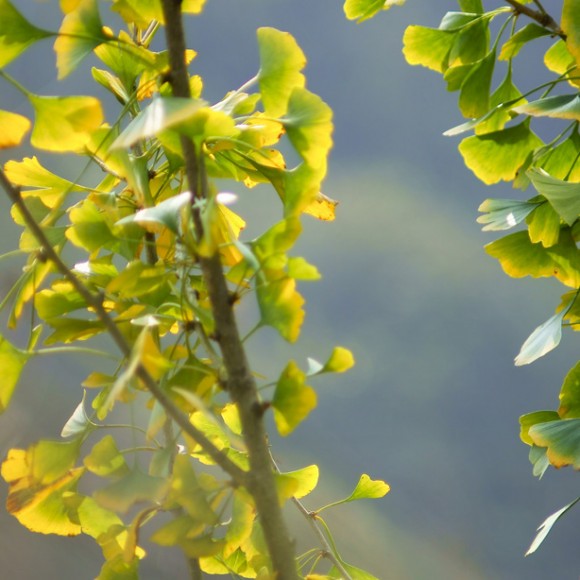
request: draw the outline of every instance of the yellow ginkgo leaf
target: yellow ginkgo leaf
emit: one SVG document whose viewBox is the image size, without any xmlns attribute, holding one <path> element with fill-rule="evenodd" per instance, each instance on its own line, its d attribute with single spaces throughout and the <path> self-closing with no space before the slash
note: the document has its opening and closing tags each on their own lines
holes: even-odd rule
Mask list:
<svg viewBox="0 0 580 580">
<path fill-rule="evenodd" d="M 2 127 L 2 131 L 0 133 L 0 149 L 2 149 L 19 146 L 27 132 L 29 131 L 31 123 L 26 117 L 18 114 L 6 111 L 0 111 L 0 127 Z"/>
</svg>

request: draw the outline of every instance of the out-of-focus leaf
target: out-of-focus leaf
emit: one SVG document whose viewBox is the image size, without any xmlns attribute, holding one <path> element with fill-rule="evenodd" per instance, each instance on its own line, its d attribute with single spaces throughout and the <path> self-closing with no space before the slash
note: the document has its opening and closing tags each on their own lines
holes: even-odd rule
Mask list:
<svg viewBox="0 0 580 580">
<path fill-rule="evenodd" d="M 561 23 L 561 27 L 566 36 L 566 46 L 569 51 L 574 57 L 577 65 L 580 66 L 580 4 L 579 0 L 563 0 Z"/>
<path fill-rule="evenodd" d="M 298 485 L 291 496 L 299 499 L 306 496 L 316 488 L 319 477 L 319 470 L 317 465 L 311 465 L 297 470 L 283 473 L 284 476 L 294 478 L 298 483 Z"/>
<path fill-rule="evenodd" d="M 552 529 L 556 522 L 580 500 L 580 496 L 573 501 L 548 517 L 538 528 L 538 533 L 525 554 L 527 556 L 533 553 L 538 549 Z"/>
<path fill-rule="evenodd" d="M 536 190 L 546 198 L 564 221 L 569 225 L 573 224 L 580 214 L 580 183 L 573 183 L 554 178 L 541 169 L 531 168 L 527 173 Z"/>
<path fill-rule="evenodd" d="M 290 361 L 278 380 L 273 397 L 272 404 L 274 411 L 274 418 L 279 432 L 282 436 L 286 436 L 294 430 L 308 415 L 316 406 L 317 400 L 316 393 L 312 388 L 305 384 L 306 375 L 301 371 L 294 361 Z"/>
<path fill-rule="evenodd" d="M 573 418 L 535 424 L 529 429 L 528 433 L 534 444 L 539 447 L 547 448 L 547 458 L 554 467 L 559 468 L 571 465 L 577 470 L 580 469 L 580 419 Z"/>
<path fill-rule="evenodd" d="M 2 127 L 2 131 L 0 134 L 0 149 L 4 149 L 19 146 L 29 130 L 31 125 L 30 120 L 21 115 L 12 112 L 0 110 L 0 126 Z"/>
<path fill-rule="evenodd" d="M 16 58 L 32 44 L 44 38 L 51 36 L 51 32 L 39 28 L 33 25 L 25 19 L 9 0 L 0 0 L 0 67 L 4 67 Z"/>
<path fill-rule="evenodd" d="M 497 60 L 509 60 L 515 57 L 527 43 L 541 37 L 550 35 L 551 33 L 548 29 L 535 23 L 531 23 L 526 25 L 507 40 L 502 47 Z"/>
<path fill-rule="evenodd" d="M 99 14 L 97 0 L 81 0 L 74 10 L 70 11 L 64 18 L 57 38 L 54 44 L 57 60 L 58 78 L 62 79 L 72 72 L 79 64 L 87 56 L 100 44 L 108 40 L 108 37 L 104 34 L 103 27 Z"/>
<path fill-rule="evenodd" d="M 342 566 L 349 574 L 353 579 L 362 580 L 379 580 L 378 578 L 366 571 L 341 561 Z M 342 572 L 338 571 L 334 566 L 329 573 L 330 578 L 342 579 L 343 575 Z"/>
<path fill-rule="evenodd" d="M 84 459 L 84 465 L 93 473 L 101 477 L 121 477 L 129 474 L 129 468 L 124 457 L 120 452 L 112 435 L 107 435 L 94 445 L 90 453 Z"/>
<path fill-rule="evenodd" d="M 90 422 L 88 417 L 85 412 L 84 403 L 86 396 L 86 392 L 85 390 L 81 401 L 73 413 L 64 426 L 61 432 L 61 437 L 66 438 L 83 434 L 90 426 Z"/>
<path fill-rule="evenodd" d="M 306 64 L 306 58 L 295 40 L 289 33 L 280 31 L 273 28 L 264 27 L 258 29 L 257 34 L 260 58 L 260 69 L 258 75 L 259 84 L 265 111 L 270 117 L 279 117 L 286 112 L 290 96 L 294 89 L 305 87 L 305 77 L 301 72 Z"/>
<path fill-rule="evenodd" d="M 482 231 L 501 231 L 510 229 L 520 223 L 533 211 L 538 207 L 538 203 L 524 201 L 504 199 L 487 199 L 479 206 L 478 211 L 485 213 L 477 218 L 478 223 L 485 224 Z"/>
<path fill-rule="evenodd" d="M 346 0 L 343 7 L 346 17 L 350 20 L 355 20 L 359 23 L 371 18 L 383 10 L 387 10 L 395 5 L 403 5 L 406 0 Z"/>
<path fill-rule="evenodd" d="M 2 379 L 0 383 L 0 413 L 4 412 L 7 408 L 13 395 L 22 371 L 31 354 L 15 347 L 7 340 L 2 336 L 0 336 L 0 369 L 2 369 Z"/>
<path fill-rule="evenodd" d="M 480 180 L 489 185 L 502 181 L 513 181 L 531 151 L 542 145 L 542 141 L 530 130 L 527 123 L 522 123 L 513 127 L 500 131 L 468 137 L 461 142 L 459 148 L 466 164 Z"/>
<path fill-rule="evenodd" d="M 522 346 L 519 353 L 515 359 L 515 365 L 518 366 L 529 364 L 556 348 L 560 344 L 562 333 L 562 324 L 565 311 L 561 311 L 553 316 L 535 329 Z"/>
<path fill-rule="evenodd" d="M 76 152 L 82 149 L 90 139 L 91 133 L 99 127 L 103 121 L 103 114 L 100 101 L 93 97 L 81 96 L 48 97 L 33 95 L 28 96 L 35 113 L 35 121 L 31 137 L 31 142 L 34 147 L 54 152 Z"/>
</svg>

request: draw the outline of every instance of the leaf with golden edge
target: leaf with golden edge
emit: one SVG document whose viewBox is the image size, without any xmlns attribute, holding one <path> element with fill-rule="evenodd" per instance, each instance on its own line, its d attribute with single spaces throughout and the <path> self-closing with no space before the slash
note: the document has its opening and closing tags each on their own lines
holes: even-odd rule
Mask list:
<svg viewBox="0 0 580 580">
<path fill-rule="evenodd" d="M 28 95 L 35 114 L 35 122 L 31 137 L 31 142 L 34 147 L 54 152 L 77 152 L 83 149 L 89 140 L 92 132 L 98 128 L 103 121 L 103 113 L 100 101 L 94 97 L 80 96 L 44 97 L 46 96 Z"/>
<path fill-rule="evenodd" d="M 0 110 L 0 125 L 2 128 L 2 132 L 0 132 L 0 149 L 4 149 L 19 146 L 29 130 L 31 125 L 30 120 L 21 115 L 7 111 Z"/>
</svg>

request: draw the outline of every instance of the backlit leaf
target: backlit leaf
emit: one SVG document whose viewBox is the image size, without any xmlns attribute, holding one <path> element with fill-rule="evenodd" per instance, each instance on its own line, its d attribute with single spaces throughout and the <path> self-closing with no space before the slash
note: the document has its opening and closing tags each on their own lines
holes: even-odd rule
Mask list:
<svg viewBox="0 0 580 580">
<path fill-rule="evenodd" d="M 90 138 L 91 132 L 97 129 L 103 121 L 103 114 L 100 101 L 94 97 L 82 96 L 47 97 L 34 95 L 30 95 L 29 99 L 35 113 L 35 122 L 31 137 L 31 142 L 34 147 L 55 152 L 73 152 L 81 150 Z"/>
<path fill-rule="evenodd" d="M 547 50 L 544 56 L 544 63 L 547 68 L 558 75 L 563 75 L 570 70 L 572 78 L 576 75 L 571 72 L 576 66 L 576 62 L 573 55 L 570 53 L 564 40 L 560 39 Z M 577 80 L 570 80 L 570 84 L 577 85 L 579 81 Z"/>
<path fill-rule="evenodd" d="M 404 46 L 403 53 L 407 61 L 411 65 L 420 65 L 441 73 L 448 69 L 449 54 L 455 41 L 456 36 L 453 32 L 418 26 L 409 26 L 405 31 L 403 38 Z"/>
<path fill-rule="evenodd" d="M 324 366 L 321 372 L 333 372 L 340 373 L 345 372 L 354 366 L 355 362 L 352 354 L 348 349 L 341 347 L 335 347 L 330 357 Z"/>
<path fill-rule="evenodd" d="M 90 426 L 90 422 L 88 417 L 85 412 L 84 403 L 86 395 L 86 391 L 85 390 L 81 401 L 73 413 L 64 426 L 61 432 L 61 437 L 66 438 L 79 435 L 85 433 Z"/>
<path fill-rule="evenodd" d="M 580 66 L 580 0 L 563 0 L 562 10 L 561 25 L 562 29 L 566 35 L 566 45 L 569 51 L 574 57 L 578 66 Z"/>
<path fill-rule="evenodd" d="M 51 32 L 41 29 L 33 25 L 24 18 L 21 13 L 17 11 L 13 4 L 7 0 L 0 0 L 0 67 L 4 67 L 26 50 L 29 46 L 37 41 L 52 35 Z"/>
<path fill-rule="evenodd" d="M 550 462 L 554 467 L 560 468 L 571 464 L 576 470 L 580 469 L 580 419 L 573 418 L 536 424 L 529 429 L 529 435 L 536 446 L 547 448 L 547 456 Z"/>
<path fill-rule="evenodd" d="M 547 117 L 580 121 L 580 97 L 576 93 L 571 95 L 562 95 L 550 96 L 515 107 L 513 111 L 520 114 L 524 114 L 535 117 Z"/>
<path fill-rule="evenodd" d="M 535 552 L 543 542 L 557 521 L 579 501 L 580 501 L 580 497 L 579 497 L 551 515 L 538 527 L 538 533 L 525 554 L 527 556 Z"/>
<path fill-rule="evenodd" d="M 533 445 L 533 441 L 529 434 L 529 429 L 535 424 L 558 420 L 561 418 L 556 411 L 538 411 L 521 416 L 519 420 L 520 426 L 520 439 L 528 445 Z"/>
<path fill-rule="evenodd" d="M 514 58 L 518 54 L 525 44 L 538 38 L 549 35 L 551 34 L 550 30 L 535 23 L 529 23 L 522 28 L 512 36 L 509 39 L 502 47 L 497 60 L 508 60 Z"/>
<path fill-rule="evenodd" d="M 316 406 L 317 399 L 315 391 L 310 387 L 305 384 L 306 375 L 301 371 L 294 361 L 290 361 L 278 380 L 273 397 L 272 404 L 274 411 L 274 418 L 279 432 L 282 436 L 286 436 L 294 430 L 308 415 Z"/>
<path fill-rule="evenodd" d="M 0 369 L 2 369 L 2 379 L 0 382 L 0 413 L 3 413 L 7 408 L 14 392 L 23 369 L 31 355 L 23 350 L 18 349 L 2 336 L 0 336 Z"/>
<path fill-rule="evenodd" d="M 528 234 L 532 243 L 541 243 L 544 247 L 549 248 L 557 244 L 560 236 L 561 218 L 549 203 L 542 203 L 525 219 L 528 226 Z"/>
<path fill-rule="evenodd" d="M 381 480 L 373 480 L 366 474 L 362 474 L 354 490 L 348 497 L 331 503 L 317 510 L 318 513 L 327 508 L 362 499 L 376 499 L 384 497 L 390 490 L 390 486 L 385 482 Z"/>
<path fill-rule="evenodd" d="M 561 389 L 559 397 L 560 401 L 560 405 L 558 411 L 559 418 L 580 418 L 580 361 L 568 372 Z"/>
<path fill-rule="evenodd" d="M 387 10 L 394 5 L 403 5 L 406 0 L 346 0 L 343 7 L 346 17 L 350 20 L 357 20 L 358 23 L 371 18 L 381 11 L 383 10 Z"/>
<path fill-rule="evenodd" d="M 532 444 L 530 449 L 529 456 L 529 460 L 533 467 L 532 475 L 541 479 L 547 470 L 551 465 L 547 457 L 547 449 L 542 447 L 537 446 Z"/>
<path fill-rule="evenodd" d="M 564 221 L 569 225 L 573 224 L 580 214 L 580 183 L 573 183 L 555 178 L 549 175 L 544 171 L 534 168 L 527 171 L 528 175 L 536 190 L 546 198 Z"/>
<path fill-rule="evenodd" d="M 306 58 L 295 40 L 289 33 L 280 31 L 273 28 L 264 27 L 258 29 L 257 34 L 260 58 L 260 67 L 258 78 L 263 103 L 267 116 L 278 117 L 286 112 L 290 96 L 295 88 L 303 88 L 305 84 L 305 77 L 301 72 L 306 64 Z"/>
<path fill-rule="evenodd" d="M 82 204 L 71 209 L 70 214 L 70 219 L 72 226 L 67 229 L 66 235 L 69 240 L 75 245 L 90 252 L 106 247 L 116 247 L 118 244 L 118 240 L 112 230 L 112 220 L 91 201 L 87 199 Z"/>
<path fill-rule="evenodd" d="M 0 149 L 4 149 L 14 147 L 20 145 L 24 137 L 29 130 L 31 125 L 30 120 L 21 115 L 12 112 L 0 110 L 0 126 L 2 127 L 2 131 L 0 134 Z"/>
<path fill-rule="evenodd" d="M 124 457 L 120 452 L 112 435 L 107 435 L 94 445 L 90 453 L 84 459 L 84 465 L 93 473 L 101 477 L 120 477 L 128 474 L 129 468 Z"/>
<path fill-rule="evenodd" d="M 530 151 L 542 145 L 542 141 L 531 131 L 526 123 L 522 123 L 504 130 L 481 135 L 472 136 L 465 139 L 459 144 L 459 150 L 463 157 L 466 164 L 482 182 L 489 185 L 502 181 L 514 181 L 518 171 L 525 161 Z"/>
<path fill-rule="evenodd" d="M 477 218 L 477 223 L 484 224 L 483 231 L 502 231 L 510 229 L 520 223 L 532 212 L 538 207 L 538 204 L 524 201 L 504 199 L 487 199 L 479 206 L 478 210 L 485 213 Z"/>
<path fill-rule="evenodd" d="M 57 57 L 58 78 L 62 79 L 72 72 L 79 64 L 87 56 L 100 44 L 109 39 L 103 32 L 103 26 L 99 14 L 97 0 L 81 0 L 76 8 L 68 13 L 63 20 L 54 47 Z"/>
<path fill-rule="evenodd" d="M 459 101 L 459 107 L 462 114 L 468 118 L 476 118 L 486 113 L 490 108 L 490 95 L 491 85 L 495 64 L 495 51 L 492 51 L 481 60 L 473 65 L 469 73 L 461 85 Z"/>
<path fill-rule="evenodd" d="M 561 341 L 562 331 L 562 321 L 566 311 L 562 311 L 553 316 L 535 329 L 522 346 L 519 353 L 515 359 L 515 365 L 518 366 L 529 364 L 556 348 Z"/>
<path fill-rule="evenodd" d="M 291 496 L 299 499 L 306 496 L 316 488 L 319 477 L 319 470 L 317 465 L 311 465 L 297 470 L 283 473 L 282 475 L 293 478 L 298 482 L 298 485 Z"/>
</svg>

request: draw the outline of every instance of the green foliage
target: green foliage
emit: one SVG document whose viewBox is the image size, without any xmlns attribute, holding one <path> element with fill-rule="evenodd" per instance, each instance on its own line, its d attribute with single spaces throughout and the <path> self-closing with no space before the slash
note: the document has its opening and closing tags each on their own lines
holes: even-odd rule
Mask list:
<svg viewBox="0 0 580 580">
<path fill-rule="evenodd" d="M 275 545 L 285 542 L 294 553 L 281 525 L 267 522 L 289 499 L 298 503 L 318 485 L 319 471 L 315 464 L 281 474 L 269 456 L 262 416 L 271 413 L 281 436 L 298 428 L 317 404 L 316 390 L 305 383 L 321 373 L 343 373 L 355 364 L 351 352 L 337 346 L 324 364 L 309 358 L 307 372 L 291 360 L 273 383 L 244 367 L 243 345 L 232 317 L 235 304 L 255 300 L 259 316 L 248 336 L 267 324 L 289 342 L 298 340 L 306 312 L 297 282 L 319 280 L 318 268 L 290 253 L 300 234 L 303 212 L 322 220 L 333 220 L 336 202 L 320 193 L 332 140 L 332 110 L 306 87 L 304 54 L 291 34 L 266 27 L 257 31 L 260 62 L 256 76 L 215 104 L 202 99 L 203 79 L 187 71 L 185 89 L 179 87 L 174 62 L 193 63 L 195 51 L 150 50 L 153 37 L 166 26 L 172 39 L 177 21 L 168 0 L 114 0 L 109 7 L 94 0 L 61 0 L 62 21 L 58 31 L 46 31 L 25 19 L 9 0 L 0 0 L 0 66 L 4 67 L 37 42 L 53 37 L 58 79 L 77 74 L 90 54 L 101 62 L 91 71 L 97 87 L 93 96 L 49 96 L 33 94 L 1 67 L 0 78 L 20 91 L 30 107 L 27 116 L 0 110 L 0 148 L 19 147 L 29 134 L 34 156 L 9 160 L 0 173 L 0 181 L 13 203 L 12 218 L 23 230 L 18 246 L 26 260 L 23 274 L 1 307 L 9 309 L 9 326 L 16 327 L 30 310 L 38 321 L 24 350 L 0 336 L 0 411 L 5 411 L 28 359 L 62 352 L 97 355 L 113 360 L 89 373 L 81 400 L 62 429 L 62 441 L 42 440 L 25 449 L 10 449 L 0 471 L 9 488 L 7 508 L 27 529 L 45 534 L 88 535 L 102 548 L 104 563 L 98 579 L 136 578 L 147 540 L 165 547 L 179 547 L 192 567 L 208 574 L 234 574 L 248 578 L 296 578 L 294 560 L 284 566 Z M 255 239 L 243 239 L 244 219 L 224 205 L 220 185 L 223 178 L 246 184 L 269 183 L 281 200 L 281 220 Z M 298 559 L 300 573 L 314 579 L 320 560 L 329 558 L 333 577 L 373 578 L 370 574 L 343 562 L 324 521 L 314 518 L 323 541 L 313 566 L 309 556 Z M 93 164 L 102 172 L 101 180 L 84 183 L 54 174 L 44 166 L 43 152 L 74 154 L 80 177 Z M 351 496 L 334 504 L 383 497 L 390 487 L 363 475 Z M 399 2 L 358 2 L 346 2 L 347 15 L 360 21 Z M 115 423 L 120 406 L 132 406 L 132 416 L 148 416 L 144 425 Z M 105 119 L 104 91 L 119 104 L 116 118 Z M 204 0 L 184 0 L 179 12 L 201 14 Z M 99 350 L 82 345 L 101 334 L 108 334 L 117 355 L 101 340 Z M 107 430 L 112 426 L 132 433 L 130 448 L 121 448 L 122 438 Z M 297 165 L 288 168 L 282 151 L 290 146 L 297 153 Z M 126 30 L 114 33 L 108 8 L 124 21 Z M 73 245 L 77 262 L 69 265 L 66 247 Z"/>
</svg>

